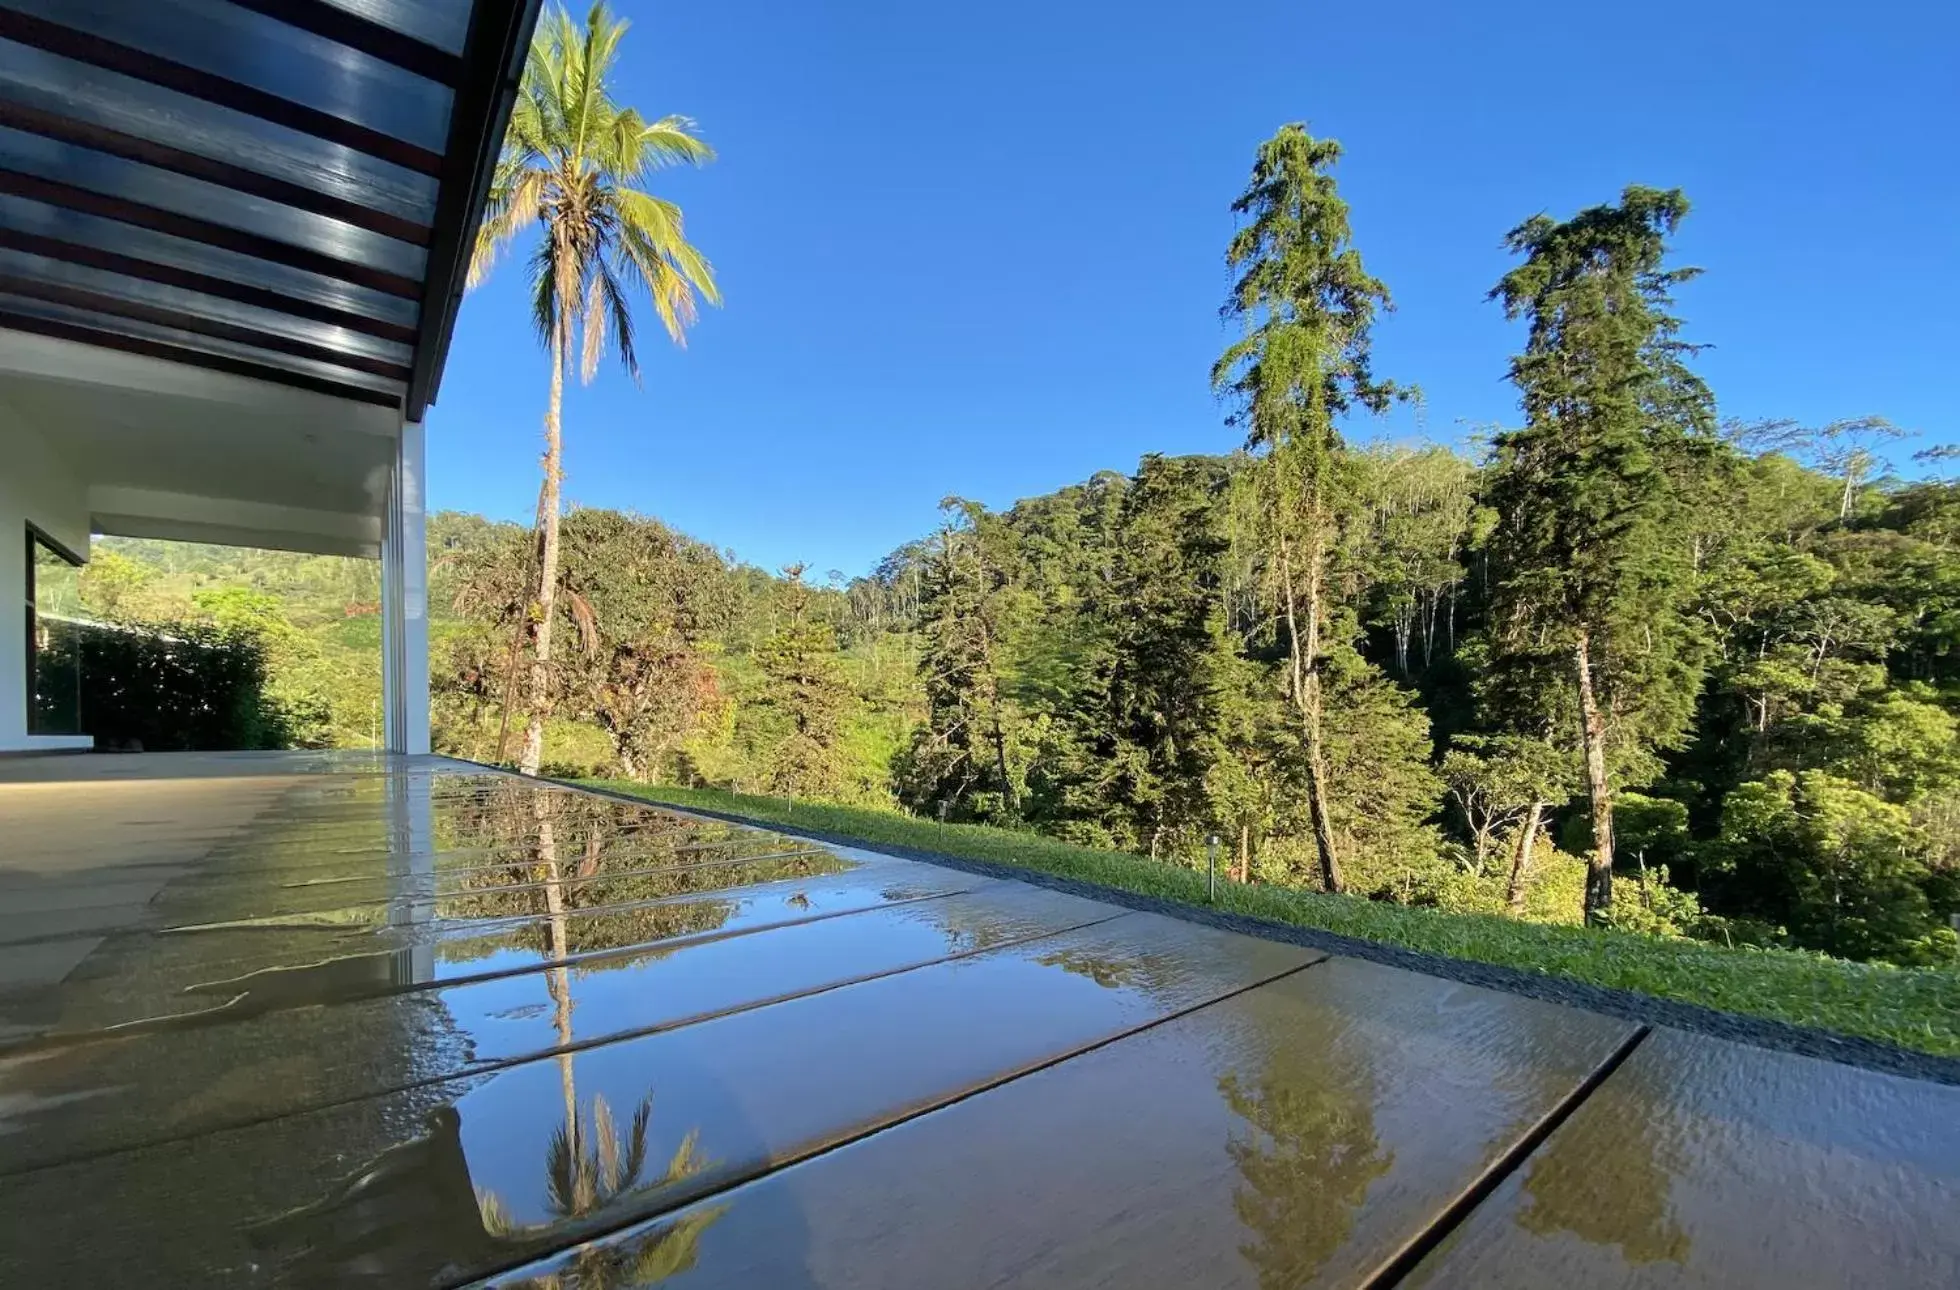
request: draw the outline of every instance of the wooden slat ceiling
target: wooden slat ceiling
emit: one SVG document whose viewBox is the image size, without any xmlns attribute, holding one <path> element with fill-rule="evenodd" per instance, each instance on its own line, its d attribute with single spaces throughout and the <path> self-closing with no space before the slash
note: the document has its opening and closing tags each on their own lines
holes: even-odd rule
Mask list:
<svg viewBox="0 0 1960 1290">
<path fill-rule="evenodd" d="M 491 165 L 538 2 L 523 0 L 0 0 L 0 325 L 253 377 L 401 410 L 414 421 L 434 397 Z"/>
</svg>

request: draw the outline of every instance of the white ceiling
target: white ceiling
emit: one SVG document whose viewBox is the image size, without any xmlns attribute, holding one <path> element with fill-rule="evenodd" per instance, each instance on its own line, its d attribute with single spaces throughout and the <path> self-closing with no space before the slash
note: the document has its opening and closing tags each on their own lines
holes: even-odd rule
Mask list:
<svg viewBox="0 0 1960 1290">
<path fill-rule="evenodd" d="M 0 397 L 94 495 L 113 494 L 124 507 L 133 489 L 173 495 L 180 520 L 187 502 L 203 499 L 375 520 L 383 516 L 399 429 L 399 412 L 253 379 L 16 332 L 0 332 Z"/>
</svg>

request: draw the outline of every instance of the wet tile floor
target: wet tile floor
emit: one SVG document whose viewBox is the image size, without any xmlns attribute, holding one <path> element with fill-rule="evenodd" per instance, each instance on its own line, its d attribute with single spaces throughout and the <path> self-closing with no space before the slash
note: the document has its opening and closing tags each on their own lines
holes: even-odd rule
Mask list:
<svg viewBox="0 0 1960 1290">
<path fill-rule="evenodd" d="M 1960 1091 L 1669 1032 L 1007 882 L 702 819 L 431 759 L 259 755 L 60 759 L 0 766 L 0 1109 L 0 1285 L 769 1286 L 773 1288 L 1453 1286 L 1960 1286 Z"/>
</svg>

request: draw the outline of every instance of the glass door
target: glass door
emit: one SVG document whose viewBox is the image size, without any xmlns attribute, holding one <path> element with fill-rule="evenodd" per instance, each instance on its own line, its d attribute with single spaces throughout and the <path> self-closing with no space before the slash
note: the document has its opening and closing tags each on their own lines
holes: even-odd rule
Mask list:
<svg viewBox="0 0 1960 1290">
<path fill-rule="evenodd" d="M 28 731 L 38 735 L 74 735 L 82 733 L 81 700 L 80 562 L 30 524 L 26 537 L 26 588 Z"/>
</svg>

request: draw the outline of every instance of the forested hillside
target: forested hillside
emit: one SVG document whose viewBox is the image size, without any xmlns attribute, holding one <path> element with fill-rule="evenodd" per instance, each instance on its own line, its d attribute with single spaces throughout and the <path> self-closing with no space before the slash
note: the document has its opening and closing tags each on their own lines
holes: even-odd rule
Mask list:
<svg viewBox="0 0 1960 1290">
<path fill-rule="evenodd" d="M 99 537 L 78 577 L 42 599 L 41 611 L 97 621 L 166 627 L 192 623 L 215 630 L 219 638 L 236 634 L 252 638 L 265 659 L 266 683 L 263 697 L 275 726 L 301 747 L 368 747 L 381 740 L 379 566 L 373 561 L 185 543 Z"/>
<path fill-rule="evenodd" d="M 1960 896 L 1960 743 L 1956 743 L 1960 570 L 1951 545 L 1960 494 L 1951 484 L 1858 489 L 1842 511 L 1842 482 L 1774 455 L 1726 460 L 1724 485 L 1682 531 L 1695 556 L 1669 669 L 1620 705 L 1647 704 L 1648 731 L 1611 749 L 1624 785 L 1616 815 L 1623 894 L 1614 919 L 1737 940 L 1785 940 L 1854 957 L 1939 958 L 1948 944 L 1939 927 Z M 917 810 L 948 800 L 959 818 L 1026 820 L 1063 837 L 1151 854 L 1197 857 L 1206 834 L 1223 834 L 1242 873 L 1321 886 L 1296 721 L 1289 710 L 1284 626 L 1261 603 L 1259 562 L 1246 516 L 1253 465 L 1246 459 L 1147 459 L 1134 477 L 1107 475 L 997 514 L 956 504 L 948 529 L 879 583 L 889 591 L 915 582 L 928 716 L 894 770 L 895 791 Z M 1325 673 L 1328 805 L 1349 891 L 1401 900 L 1576 918 L 1589 832 L 1574 724 L 1556 667 L 1525 669 L 1497 654 L 1496 515 L 1482 503 L 1493 474 L 1443 450 L 1376 448 L 1346 455 L 1336 507 L 1345 520 L 1326 578 L 1339 604 Z M 1712 919 L 1675 889 L 1698 892 Z"/>
<path fill-rule="evenodd" d="M 1111 472 L 999 512 L 951 499 L 943 528 L 850 582 L 774 576 L 642 518 L 593 509 L 567 516 L 567 590 L 574 626 L 549 744 L 550 769 L 702 783 L 1032 826 L 1057 836 L 1195 864 L 1215 832 L 1236 876 L 1320 887 L 1280 625 L 1261 604 L 1251 457 L 1146 458 L 1131 476 Z M 1680 693 L 1655 697 L 1676 715 L 1647 750 L 1631 749 L 1617 816 L 1623 923 L 1739 941 L 1791 943 L 1849 956 L 1932 962 L 1952 952 L 1940 928 L 1960 899 L 1960 485 L 1855 481 L 1772 454 L 1725 449 L 1724 483 L 1686 532 L 1697 552 Z M 1327 672 L 1329 803 L 1351 892 L 1571 922 L 1580 914 L 1588 820 L 1571 740 L 1513 721 L 1523 683 L 1492 666 L 1492 469 L 1447 448 L 1366 447 L 1342 459 L 1344 536 L 1329 571 L 1342 606 Z M 314 715 L 308 741 L 359 746 L 374 737 L 378 688 L 375 566 L 357 561 L 110 539 L 100 543 L 82 588 L 95 615 L 246 623 L 269 637 L 276 697 Z M 452 512 L 432 524 L 438 743 L 467 756 L 495 760 L 530 531 Z"/>
<path fill-rule="evenodd" d="M 1191 866 L 1217 844 L 1232 877 L 1401 902 L 1916 964 L 1954 962 L 1960 887 L 1960 486 L 1944 478 L 1955 449 L 1920 450 L 1877 416 L 1822 425 L 1722 422 L 1673 296 L 1697 271 L 1671 263 L 1668 242 L 1689 208 L 1680 191 L 1627 187 L 1617 203 L 1518 224 L 1491 298 L 1519 327 L 1508 369 L 1523 421 L 1458 447 L 1354 442 L 1367 417 L 1417 393 L 1375 370 L 1370 333 L 1391 297 L 1363 265 L 1331 174 L 1339 146 L 1289 125 L 1260 147 L 1225 257 L 1234 277 L 1223 313 L 1238 332 L 1210 374 L 1245 447 L 1226 457 L 1159 456 L 999 510 L 949 497 L 942 523 L 859 578 L 762 571 L 646 517 L 575 508 L 541 542 L 529 528 L 449 513 L 430 528 L 438 746 L 482 760 L 513 760 L 528 724 L 543 722 L 543 768 L 904 809 L 930 817 L 1004 825 Z M 373 569 L 348 562 L 107 542 L 81 582 L 91 613 L 156 621 L 193 616 L 263 636 L 287 726 L 313 742 L 363 743 L 377 732 Z"/>
</svg>

